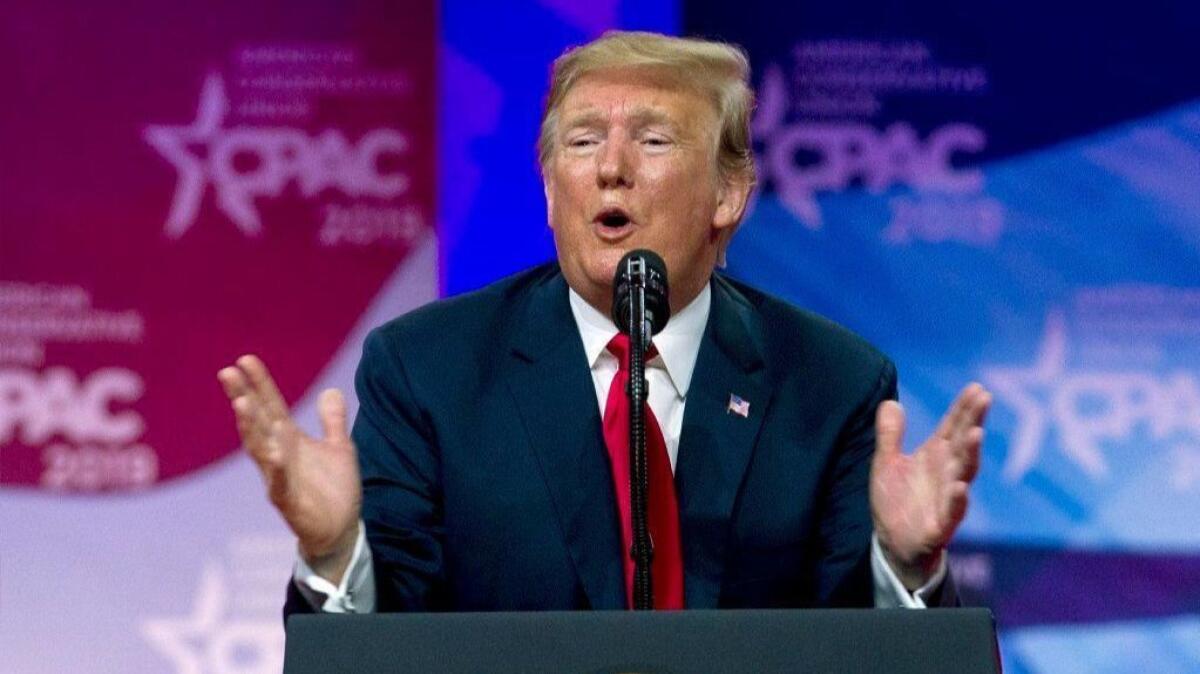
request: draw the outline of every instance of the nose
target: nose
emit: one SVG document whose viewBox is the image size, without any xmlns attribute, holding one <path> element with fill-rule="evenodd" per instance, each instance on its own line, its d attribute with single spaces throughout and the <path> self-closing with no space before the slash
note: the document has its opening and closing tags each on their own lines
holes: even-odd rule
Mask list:
<svg viewBox="0 0 1200 674">
<path fill-rule="evenodd" d="M 633 183 L 633 170 L 632 163 L 633 159 L 629 143 L 618 134 L 613 133 L 606 139 L 597 155 L 597 178 L 599 187 L 606 188 L 631 187 Z"/>
</svg>

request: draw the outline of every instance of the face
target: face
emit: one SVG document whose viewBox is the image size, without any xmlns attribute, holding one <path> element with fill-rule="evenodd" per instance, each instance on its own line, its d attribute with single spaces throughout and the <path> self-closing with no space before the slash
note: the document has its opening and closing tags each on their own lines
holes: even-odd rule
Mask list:
<svg viewBox="0 0 1200 674">
<path fill-rule="evenodd" d="M 544 170 L 549 224 L 553 231 L 560 265 L 570 286 L 586 300 L 607 315 L 611 306 L 612 282 L 618 261 L 630 250 L 644 248 L 657 252 L 667 264 L 673 313 L 695 298 L 709 279 L 726 236 L 730 235 L 745 204 L 749 186 L 725 184 L 718 178 L 717 157 L 718 118 L 712 103 L 663 74 L 643 69 L 612 69 L 586 75 L 578 80 L 561 102 L 554 148 Z"/>
</svg>

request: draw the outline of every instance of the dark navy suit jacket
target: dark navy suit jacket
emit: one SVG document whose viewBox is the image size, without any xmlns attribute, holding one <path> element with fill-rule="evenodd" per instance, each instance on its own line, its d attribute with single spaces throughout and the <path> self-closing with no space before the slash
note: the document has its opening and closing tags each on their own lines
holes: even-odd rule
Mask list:
<svg viewBox="0 0 1200 674">
<path fill-rule="evenodd" d="M 353 430 L 362 472 L 364 523 L 373 558 L 379 611 L 611 609 L 624 608 L 620 532 L 594 385 L 560 270 L 550 263 L 472 293 L 429 305 L 376 328 L 367 338 L 355 383 L 361 406 Z M 687 608 L 869 606 L 874 602 L 868 549 L 872 528 L 867 492 L 876 406 L 897 393 L 894 364 L 862 339 L 833 323 L 716 274 L 710 313 L 687 397 L 676 467 Z M 727 412 L 731 393 L 750 402 L 748 418 Z M 285 612 L 312 610 L 292 586 Z"/>
</svg>

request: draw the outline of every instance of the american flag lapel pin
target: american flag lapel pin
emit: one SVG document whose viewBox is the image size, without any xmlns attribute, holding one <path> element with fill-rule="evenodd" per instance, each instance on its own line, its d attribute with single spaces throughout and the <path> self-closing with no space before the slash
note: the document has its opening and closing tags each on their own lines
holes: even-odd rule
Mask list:
<svg viewBox="0 0 1200 674">
<path fill-rule="evenodd" d="M 748 419 L 750 403 L 739 396 L 731 392 L 727 408 L 727 413 L 734 414 Z"/>
</svg>

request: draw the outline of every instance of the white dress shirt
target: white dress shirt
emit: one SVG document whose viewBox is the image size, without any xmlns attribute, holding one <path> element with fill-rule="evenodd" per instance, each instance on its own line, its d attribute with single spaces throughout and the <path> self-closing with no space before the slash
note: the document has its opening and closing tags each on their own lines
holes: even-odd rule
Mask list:
<svg viewBox="0 0 1200 674">
<path fill-rule="evenodd" d="M 663 432 L 672 470 L 676 465 L 687 394 L 711 306 L 711 285 L 706 285 L 700 295 L 675 315 L 653 340 L 659 355 L 647 362 L 648 402 Z M 351 563 L 338 586 L 319 576 L 299 558 L 293 577 L 301 593 L 313 607 L 328 612 L 368 613 L 374 611 L 375 593 L 371 553 L 360 521 L 359 533 Z M 619 332 L 612 320 L 588 304 L 573 289 L 569 293 L 570 305 L 590 367 L 602 419 L 612 379 L 618 370 L 618 360 L 607 349 L 607 344 Z M 924 608 L 926 599 L 940 587 L 946 575 L 946 563 L 944 557 L 938 570 L 928 583 L 914 593 L 909 593 L 887 563 L 876 537 L 873 534 L 871 559 L 875 605 L 881 608 Z"/>
</svg>

